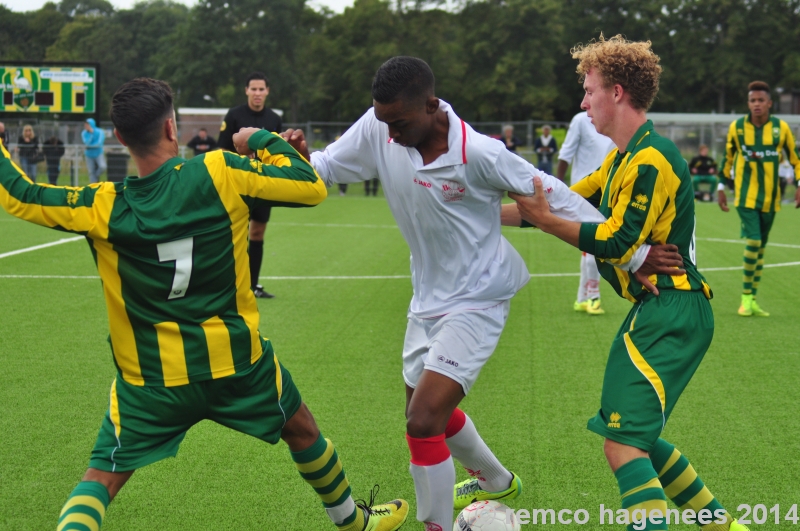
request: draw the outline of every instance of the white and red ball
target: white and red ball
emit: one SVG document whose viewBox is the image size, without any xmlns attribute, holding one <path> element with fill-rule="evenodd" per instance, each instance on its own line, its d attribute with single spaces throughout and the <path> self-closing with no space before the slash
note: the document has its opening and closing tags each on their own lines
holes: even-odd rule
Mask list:
<svg viewBox="0 0 800 531">
<path fill-rule="evenodd" d="M 453 527 L 453 531 L 520 531 L 521 527 L 518 518 L 511 508 L 496 501 L 479 501 L 468 506 L 459 514 Z"/>
</svg>

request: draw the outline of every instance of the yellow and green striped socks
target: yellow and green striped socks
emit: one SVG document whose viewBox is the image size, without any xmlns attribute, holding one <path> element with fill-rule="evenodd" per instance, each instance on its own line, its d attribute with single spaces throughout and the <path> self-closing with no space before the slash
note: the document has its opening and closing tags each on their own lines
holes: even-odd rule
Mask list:
<svg viewBox="0 0 800 531">
<path fill-rule="evenodd" d="M 622 508 L 628 510 L 630 522 L 628 526 L 628 531 L 659 530 L 667 530 L 665 520 L 667 512 L 666 498 L 657 474 L 650 459 L 644 458 L 636 458 L 617 469 L 615 476 L 618 482 L 622 499 Z M 658 512 L 652 515 L 651 511 L 660 511 L 659 523 L 653 523 L 649 518 L 653 516 L 658 516 Z"/>
<path fill-rule="evenodd" d="M 754 277 L 756 273 L 760 253 L 761 263 L 763 268 L 763 249 L 761 246 L 761 240 L 757 240 L 747 239 L 743 257 L 744 263 L 743 290 L 743 294 L 753 294 Z M 758 276 L 760 280 L 760 268 L 759 268 Z"/>
<path fill-rule="evenodd" d="M 752 293 L 754 297 L 756 296 L 759 283 L 760 283 L 761 276 L 764 265 L 764 254 L 765 248 L 760 246 L 758 253 L 756 267 L 754 274 L 752 285 Z"/>
<path fill-rule="evenodd" d="M 728 531 L 733 519 L 710 492 L 687 459 L 671 443 L 659 438 L 650 454 L 653 467 L 658 471 L 658 475 L 665 493 L 681 510 L 692 509 L 697 514 L 704 509 L 709 511 L 704 519 L 712 523 L 700 526 L 703 531 Z M 726 523 L 716 523 L 724 512 Z"/>
<path fill-rule="evenodd" d="M 76 486 L 61 511 L 58 522 L 57 531 L 98 531 L 101 527 L 105 512 L 110 502 L 110 498 L 107 488 L 99 482 L 89 481 L 83 481 Z"/>
<path fill-rule="evenodd" d="M 310 448 L 297 452 L 291 452 L 291 456 L 304 480 L 313 487 L 315 491 L 322 501 L 327 513 L 337 527 L 343 531 L 361 531 L 365 524 L 363 511 L 358 510 L 351 496 L 351 489 L 341 463 L 331 441 L 323 438 L 322 434 Z"/>
</svg>

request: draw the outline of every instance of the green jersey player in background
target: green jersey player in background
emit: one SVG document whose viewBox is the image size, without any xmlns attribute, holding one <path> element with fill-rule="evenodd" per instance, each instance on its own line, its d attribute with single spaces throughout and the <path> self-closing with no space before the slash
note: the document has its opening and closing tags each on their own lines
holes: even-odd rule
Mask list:
<svg viewBox="0 0 800 531">
<path fill-rule="evenodd" d="M 724 212 L 729 212 L 724 186 L 733 180 L 735 192 L 735 206 L 741 222 L 741 236 L 746 242 L 743 259 L 743 291 L 738 315 L 768 317 L 769 313 L 761 308 L 756 298 L 764 264 L 764 254 L 770 231 L 777 213 L 781 207 L 781 192 L 779 170 L 779 160 L 781 153 L 785 153 L 789 163 L 794 169 L 795 180 L 800 182 L 800 163 L 793 135 L 788 123 L 770 114 L 772 104 L 769 85 L 761 81 L 754 81 L 748 85 L 748 100 L 749 114 L 734 121 L 730 125 L 727 137 L 725 156 L 718 192 L 718 203 Z M 800 186 L 795 195 L 796 207 L 800 207 Z"/>
<path fill-rule="evenodd" d="M 252 209 L 264 206 L 314 206 L 326 198 L 326 187 L 308 163 L 288 143 L 274 134 L 263 130 L 236 144 L 241 155 L 217 150 L 188 160 L 179 158 L 173 96 L 170 87 L 162 81 L 140 78 L 124 84 L 112 97 L 111 116 L 118 140 L 128 147 L 140 175 L 118 183 L 107 182 L 80 188 L 35 185 L 11 160 L 5 148 L 0 146 L 0 204 L 11 214 L 40 225 L 85 235 L 95 257 L 108 310 L 111 349 L 118 372 L 110 387 L 109 404 L 85 475 L 68 499 L 59 516 L 58 531 L 100 529 L 107 506 L 136 469 L 175 455 L 188 429 L 205 418 L 273 444 L 283 438 L 302 477 L 316 490 L 330 518 L 340 529 L 350 531 L 386 531 L 398 529 L 407 517 L 408 504 L 400 499 L 374 507 L 354 502 L 342 465 L 331 442 L 323 437 L 286 369 L 279 362 L 268 339 L 259 333 L 259 312 L 250 284 L 247 250 L 248 220 Z"/>
</svg>

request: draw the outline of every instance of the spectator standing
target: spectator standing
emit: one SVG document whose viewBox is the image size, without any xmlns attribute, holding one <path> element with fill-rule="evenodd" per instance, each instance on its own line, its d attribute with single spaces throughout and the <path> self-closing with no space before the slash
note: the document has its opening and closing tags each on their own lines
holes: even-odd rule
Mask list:
<svg viewBox="0 0 800 531">
<path fill-rule="evenodd" d="M 217 148 L 217 143 L 213 137 L 209 136 L 207 130 L 204 128 L 200 128 L 197 135 L 192 138 L 186 146 L 193 149 L 195 157 L 196 156 L 212 151 Z"/>
<path fill-rule="evenodd" d="M 502 139 L 506 147 L 509 151 L 516 152 L 518 146 L 522 145 L 519 140 L 514 134 L 514 127 L 510 124 L 505 124 L 502 129 Z"/>
<path fill-rule="evenodd" d="M 0 140 L 5 147 L 8 147 L 8 134 L 5 128 L 4 122 L 0 122 Z"/>
<path fill-rule="evenodd" d="M 795 178 L 794 169 L 782 152 L 780 158 L 781 162 L 780 162 L 778 170 L 780 181 L 779 180 L 780 192 L 780 201 L 783 202 L 783 196 L 785 195 L 785 191 L 789 183 L 793 183 Z"/>
<path fill-rule="evenodd" d="M 247 103 L 230 109 L 226 115 L 220 129 L 218 144 L 221 149 L 236 152 L 232 136 L 242 128 L 253 127 L 277 133 L 282 130 L 282 122 L 279 115 L 265 106 L 266 99 L 269 94 L 269 81 L 264 73 L 258 72 L 252 72 L 246 80 L 245 91 L 247 98 Z M 251 287 L 257 298 L 274 298 L 273 294 L 265 291 L 258 281 L 263 259 L 264 233 L 271 214 L 271 206 L 260 206 L 251 210 L 249 232 L 249 254 L 251 281 Z"/>
<path fill-rule="evenodd" d="M 542 127 L 542 135 L 536 139 L 535 145 L 534 147 L 538 157 L 538 169 L 548 174 L 552 175 L 553 173 L 552 163 L 553 157 L 558 150 L 558 147 L 556 141 L 551 135 L 551 128 L 548 124 Z"/>
<path fill-rule="evenodd" d="M 53 136 L 45 141 L 42 149 L 47 166 L 48 180 L 51 185 L 57 185 L 57 181 L 60 173 L 60 161 L 65 153 L 64 143 L 56 136 Z"/>
<path fill-rule="evenodd" d="M 570 124 L 566 137 L 558 155 L 559 160 L 556 175 L 559 180 L 564 181 L 568 165 L 572 163 L 570 186 L 574 185 L 599 168 L 607 155 L 616 148 L 614 142 L 608 137 L 597 132 L 586 112 L 582 112 L 575 115 Z M 577 299 L 573 306 L 575 311 L 588 313 L 590 315 L 602 315 L 606 311 L 601 307 L 600 286 L 600 273 L 594 256 L 582 251 L 580 271 L 580 280 Z"/>
<path fill-rule="evenodd" d="M 17 150 L 23 172 L 34 182 L 36 182 L 37 165 L 40 160 L 41 154 L 39 147 L 39 141 L 35 134 L 32 125 L 24 125 L 22 134 L 18 140 L 18 146 Z"/>
<path fill-rule="evenodd" d="M 696 199 L 700 191 L 699 184 L 708 183 L 710 186 L 707 196 L 709 201 L 711 198 L 711 194 L 715 189 L 717 185 L 717 166 L 715 160 L 708 156 L 708 147 L 702 144 L 699 148 L 699 154 L 692 159 L 689 164 L 690 171 L 693 179 L 693 186 Z"/>
<path fill-rule="evenodd" d="M 105 134 L 103 130 L 97 126 L 94 118 L 88 118 L 84 124 L 84 130 L 81 134 L 83 142 L 85 146 L 85 157 L 90 183 L 98 183 L 100 177 L 106 170 L 107 166 L 103 148 L 105 139 Z"/>
</svg>

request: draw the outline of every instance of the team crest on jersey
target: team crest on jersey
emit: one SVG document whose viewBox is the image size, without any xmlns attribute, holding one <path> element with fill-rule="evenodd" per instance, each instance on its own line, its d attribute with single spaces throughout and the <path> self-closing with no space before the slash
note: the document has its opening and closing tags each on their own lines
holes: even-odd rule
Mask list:
<svg viewBox="0 0 800 531">
<path fill-rule="evenodd" d="M 442 186 L 442 194 L 445 202 L 460 201 L 465 197 L 466 193 L 464 185 L 455 181 L 447 180 Z"/>
<path fill-rule="evenodd" d="M 74 190 L 67 193 L 67 200 L 68 204 L 72 205 L 76 205 L 77 202 L 79 197 L 79 192 Z"/>
<path fill-rule="evenodd" d="M 780 136 L 780 129 L 778 127 L 774 127 L 776 128 L 773 128 L 773 135 L 777 137 Z"/>
</svg>

